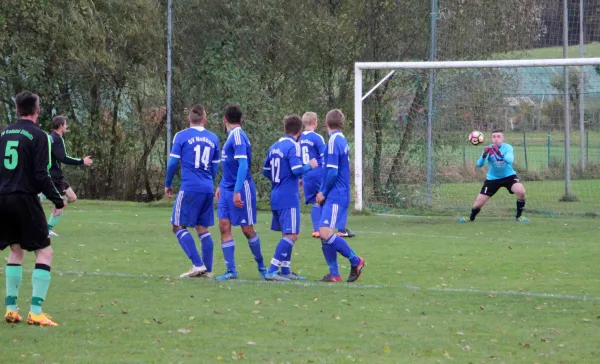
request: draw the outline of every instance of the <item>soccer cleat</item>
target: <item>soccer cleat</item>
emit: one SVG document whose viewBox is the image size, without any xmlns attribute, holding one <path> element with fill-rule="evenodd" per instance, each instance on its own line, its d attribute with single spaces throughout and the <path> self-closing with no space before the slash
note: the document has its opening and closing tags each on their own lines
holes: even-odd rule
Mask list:
<svg viewBox="0 0 600 364">
<path fill-rule="evenodd" d="M 306 280 L 306 277 L 302 277 L 297 275 L 296 273 L 292 272 L 289 274 L 284 275 L 282 274 L 281 276 L 286 278 L 289 280 L 299 280 L 303 281 Z"/>
<path fill-rule="evenodd" d="M 529 219 L 523 216 L 522 216 L 518 218 L 516 218 L 516 222 L 519 222 L 526 223 L 530 221 Z"/>
<path fill-rule="evenodd" d="M 320 239 L 320 232 L 316 231 L 312 233 L 312 237 L 318 239 Z"/>
<path fill-rule="evenodd" d="M 339 231 L 338 231 L 337 235 L 343 238 L 351 238 L 356 236 L 356 234 L 349 229 L 347 228 L 346 228 Z"/>
<path fill-rule="evenodd" d="M 11 310 L 7 310 L 7 311 L 4 317 L 6 322 L 9 323 L 19 323 L 23 321 L 22 317 L 19 315 L 18 311 Z"/>
<path fill-rule="evenodd" d="M 353 282 L 357 280 L 360 276 L 362 270 L 365 265 L 365 261 L 362 257 L 358 257 L 360 261 L 358 265 L 354 266 L 351 267 L 350 274 L 347 280 L 347 282 Z"/>
<path fill-rule="evenodd" d="M 317 281 L 322 282 L 341 282 L 342 280 L 340 276 L 335 276 L 330 274 L 326 274 L 324 277 Z"/>
<path fill-rule="evenodd" d="M 41 315 L 36 315 L 31 312 L 29 312 L 28 317 L 28 324 L 30 325 L 45 326 L 58 326 L 58 324 L 52 321 L 50 316 L 44 313 L 39 314 Z"/>
<path fill-rule="evenodd" d="M 273 272 L 275 273 L 266 273 L 264 277 L 264 280 L 269 281 L 290 281 L 290 279 L 278 274 L 278 272 Z"/>
<path fill-rule="evenodd" d="M 54 237 L 58 237 L 59 235 L 51 230 L 50 230 L 48 234 L 48 238 Z"/>
<path fill-rule="evenodd" d="M 180 275 L 179 278 L 188 278 L 197 277 L 202 275 L 206 273 L 206 268 L 203 264 L 202 266 L 194 266 L 187 272 Z"/>
<path fill-rule="evenodd" d="M 215 280 L 220 281 L 231 280 L 239 278 L 237 272 L 235 272 L 227 271 L 226 273 L 222 275 L 215 278 Z"/>
<path fill-rule="evenodd" d="M 208 272 L 205 272 L 195 277 L 200 278 L 212 278 L 214 273 L 206 271 Z"/>
<path fill-rule="evenodd" d="M 466 222 L 470 221 L 470 220 L 464 217 L 461 217 L 457 220 L 462 223 L 466 223 Z"/>
<path fill-rule="evenodd" d="M 264 267 L 260 267 L 259 265 L 258 270 L 262 280 L 263 280 L 267 279 L 265 278 L 267 274 L 267 268 L 263 266 Z"/>
</svg>

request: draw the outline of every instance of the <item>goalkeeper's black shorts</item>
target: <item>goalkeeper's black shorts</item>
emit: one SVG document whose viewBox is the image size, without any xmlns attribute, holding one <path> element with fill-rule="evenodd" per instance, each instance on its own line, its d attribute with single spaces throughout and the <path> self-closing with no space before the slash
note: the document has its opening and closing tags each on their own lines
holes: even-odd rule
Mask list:
<svg viewBox="0 0 600 364">
<path fill-rule="evenodd" d="M 511 189 L 513 185 L 520 182 L 517 175 L 513 175 L 501 179 L 491 180 L 485 180 L 485 181 L 481 189 L 480 194 L 483 194 L 492 197 L 500 188 L 505 187 L 511 195 L 515 193 Z"/>
</svg>

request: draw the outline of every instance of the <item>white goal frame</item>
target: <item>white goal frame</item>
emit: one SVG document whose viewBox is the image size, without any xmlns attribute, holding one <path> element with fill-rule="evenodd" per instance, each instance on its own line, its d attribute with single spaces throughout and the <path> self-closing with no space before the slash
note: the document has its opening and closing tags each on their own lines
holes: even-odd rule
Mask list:
<svg viewBox="0 0 600 364">
<path fill-rule="evenodd" d="M 363 101 L 376 89 L 390 78 L 397 69 L 427 69 L 431 70 L 440 69 L 465 68 L 505 68 L 528 67 L 543 67 L 560 66 L 565 67 L 565 73 L 570 66 L 577 66 L 600 65 L 600 58 L 564 58 L 558 59 L 516 60 L 490 60 L 468 61 L 440 61 L 418 62 L 355 62 L 354 126 L 355 170 L 355 210 L 363 211 Z M 363 96 L 363 89 L 362 70 L 387 69 L 391 71 L 368 92 Z M 431 131 L 431 111 L 428 106 L 428 128 L 429 132 L 428 143 L 428 166 L 431 165 L 432 144 Z M 430 202 L 430 191 L 431 171 L 428 167 L 427 179 L 428 183 L 427 190 L 428 194 L 427 198 Z M 568 143 L 565 150 L 568 154 Z M 565 120 L 569 119 L 568 114 Z M 566 95 L 568 98 L 568 89 Z"/>
</svg>

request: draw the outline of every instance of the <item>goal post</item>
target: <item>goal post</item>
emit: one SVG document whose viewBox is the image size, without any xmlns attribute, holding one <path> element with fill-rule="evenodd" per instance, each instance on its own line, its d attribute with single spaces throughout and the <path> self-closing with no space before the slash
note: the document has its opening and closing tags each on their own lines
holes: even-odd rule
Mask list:
<svg viewBox="0 0 600 364">
<path fill-rule="evenodd" d="M 525 78 L 530 78 L 529 83 L 543 84 L 548 89 L 552 83 L 555 77 L 561 77 L 556 73 L 557 66 L 567 71 L 571 67 L 595 66 L 599 77 L 589 81 L 586 75 L 586 82 L 597 82 L 589 91 L 600 97 L 600 58 L 573 58 L 569 59 L 503 60 L 454 61 L 406 62 L 355 62 L 354 130 L 355 204 L 355 209 L 361 211 L 366 207 L 365 200 L 365 169 L 371 162 L 370 158 L 365 166 L 365 143 L 370 143 L 365 137 L 365 129 L 367 125 L 363 116 L 363 107 L 365 102 L 377 88 L 386 83 L 392 82 L 399 73 L 406 75 L 415 75 L 421 70 L 433 70 L 437 73 L 446 73 L 440 77 L 436 76 L 434 85 L 427 85 L 425 80 L 420 81 L 429 88 L 433 87 L 435 91 L 433 110 L 429 110 L 426 103 L 421 103 L 419 112 L 431 117 L 434 126 L 432 139 L 437 140 L 435 135 L 439 128 L 439 123 L 443 123 L 445 119 L 458 115 L 460 111 L 468 112 L 452 105 L 453 100 L 445 100 L 446 104 L 439 108 L 437 104 L 439 98 L 443 98 L 452 93 L 461 93 L 461 88 L 451 88 L 461 83 L 456 80 L 458 74 L 464 75 L 468 74 L 471 79 L 485 79 L 484 70 L 491 69 L 500 74 L 506 74 L 508 78 L 512 77 L 509 87 L 505 90 L 499 84 L 497 90 L 492 91 L 496 80 L 491 78 L 487 81 L 488 85 L 485 89 L 479 90 L 474 87 L 470 89 L 469 83 L 460 85 L 468 92 L 473 93 L 473 99 L 479 98 L 481 104 L 475 104 L 473 100 L 469 100 L 471 108 L 479 110 L 494 103 L 495 110 L 508 110 L 513 99 L 527 99 L 539 115 L 542 107 L 547 107 L 551 96 L 541 94 L 547 91 L 540 91 L 541 87 L 526 87 L 526 82 L 517 78 L 523 76 L 517 71 L 529 68 L 535 68 Z M 571 165 L 569 161 L 568 149 L 569 141 L 568 128 L 561 128 L 552 114 L 553 120 L 552 129 L 548 126 L 548 159 L 547 163 L 549 168 L 552 161 L 550 156 L 551 138 L 558 134 L 558 130 L 564 131 L 566 144 L 565 151 L 564 169 L 568 171 Z M 428 195 L 423 200 L 429 204 L 431 200 L 431 184 L 434 179 L 432 178 L 434 158 L 431 148 L 427 148 L 426 166 L 423 170 L 427 177 L 420 182 L 425 185 L 423 191 Z M 387 75 L 379 80 L 375 80 L 370 76 L 371 86 L 365 87 L 363 73 L 370 70 L 391 70 Z M 465 141 L 469 128 L 484 124 L 488 125 L 487 120 L 477 120 L 475 124 L 472 120 L 457 126 L 457 133 L 464 132 Z M 386 146 L 385 142 L 381 142 L 381 130 L 377 130 L 379 157 L 387 151 L 382 151 Z M 598 120 L 596 120 L 596 109 L 588 115 L 596 127 L 600 126 L 600 112 L 597 112 Z M 574 106 L 569 104 L 569 91 L 568 88 L 564 100 L 568 104 L 563 106 L 563 110 L 568 110 Z M 554 102 L 564 101 L 562 95 L 559 99 L 558 95 L 564 91 L 556 89 L 554 93 L 555 98 Z M 384 174 L 390 172 L 389 167 L 382 163 L 382 170 L 373 172 Z M 489 130 L 483 130 L 487 138 L 486 143 L 491 142 Z M 402 86 L 394 86 L 398 89 L 406 88 L 407 82 L 403 81 Z M 584 91 L 589 85 L 574 85 Z M 571 125 L 579 125 L 579 120 L 573 120 Z M 491 96 L 494 91 L 494 101 L 485 99 Z M 576 155 L 570 159 L 574 161 L 580 160 Z M 507 105 L 500 105 L 501 101 L 497 100 L 505 100 Z M 504 122 L 508 123 L 509 116 L 505 116 Z M 525 147 L 527 137 L 523 131 Z M 600 100 L 595 105 L 600 110 Z M 473 197 L 469 194 L 465 197 L 469 200 Z M 510 106 L 513 110 L 520 107 L 516 106 Z M 562 117 L 564 125 L 569 125 Z M 586 95 L 586 104 L 590 98 Z M 428 143 L 432 140 L 421 140 Z M 524 163 L 521 159 L 519 167 Z M 468 193 L 476 192 L 469 189 Z M 527 163 L 527 153 L 524 161 Z M 403 90 L 404 96 L 408 91 Z M 437 113 L 442 117 L 435 117 Z M 537 116 L 540 120 L 543 116 Z M 536 136 L 539 140 L 539 132 Z M 509 81 L 503 82 L 508 85 Z M 431 138 L 426 135 L 425 139 Z M 574 76 L 578 77 L 579 72 Z M 385 196 L 378 199 L 385 199 Z M 415 93 L 419 91 L 409 91 Z M 394 99 L 394 95 L 389 98 Z M 391 117 L 395 120 L 399 118 Z"/>
</svg>

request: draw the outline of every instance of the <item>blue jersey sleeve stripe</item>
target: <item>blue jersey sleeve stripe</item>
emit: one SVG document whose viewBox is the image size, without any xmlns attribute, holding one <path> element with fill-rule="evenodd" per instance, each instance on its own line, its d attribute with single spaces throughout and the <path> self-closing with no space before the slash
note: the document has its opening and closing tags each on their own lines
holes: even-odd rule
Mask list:
<svg viewBox="0 0 600 364">
<path fill-rule="evenodd" d="M 170 157 L 179 158 L 180 160 L 181 156 L 179 155 L 171 153 L 170 156 Z"/>
<path fill-rule="evenodd" d="M 302 168 L 304 166 L 302 165 L 295 165 L 297 166 L 293 166 L 292 165 L 291 170 L 294 170 L 298 168 Z"/>
<path fill-rule="evenodd" d="M 335 169 L 340 168 L 336 165 L 332 164 L 327 164 L 327 167 L 333 168 L 337 168 Z"/>
<path fill-rule="evenodd" d="M 246 159 L 249 158 L 245 155 L 236 155 L 235 154 L 234 159 L 243 159 L 241 158 Z"/>
<path fill-rule="evenodd" d="M 335 149 L 335 140 L 337 136 L 337 134 L 334 134 L 330 139 L 328 143 L 328 152 L 329 154 L 333 154 Z"/>
</svg>

